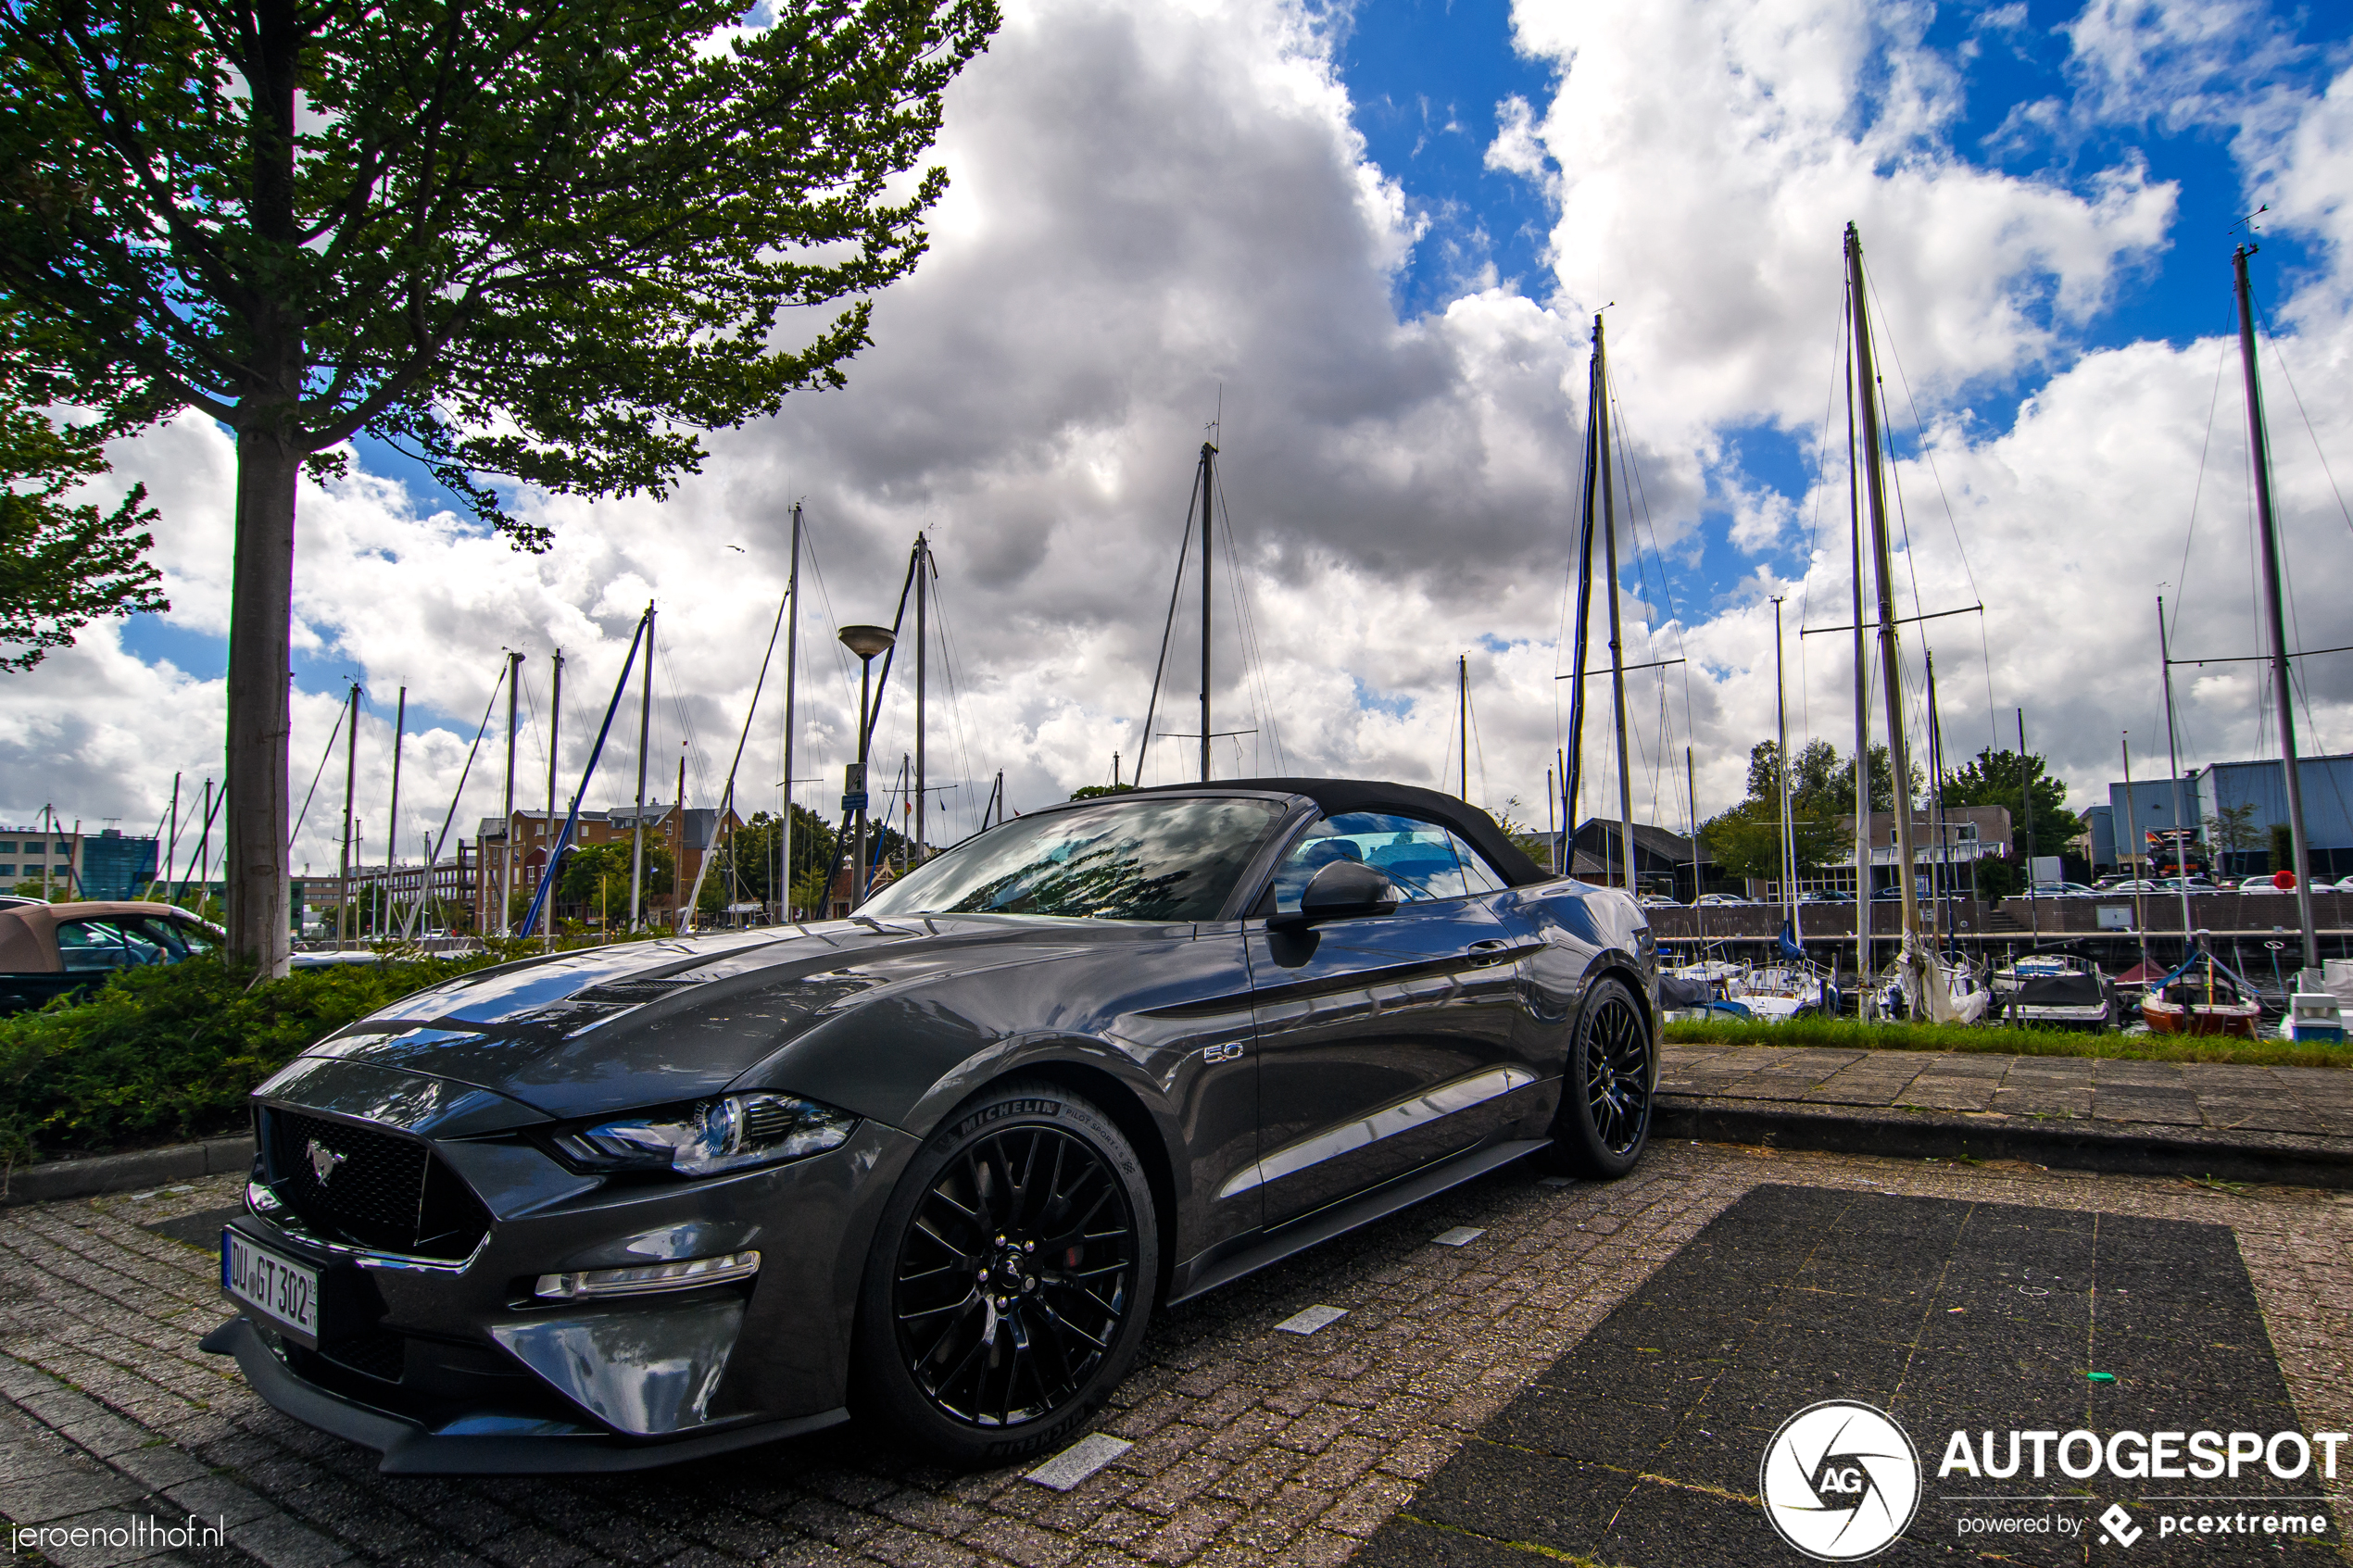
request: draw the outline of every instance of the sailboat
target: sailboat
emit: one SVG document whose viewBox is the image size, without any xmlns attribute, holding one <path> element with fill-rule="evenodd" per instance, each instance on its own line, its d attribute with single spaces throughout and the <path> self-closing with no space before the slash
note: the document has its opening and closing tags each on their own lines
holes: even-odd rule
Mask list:
<svg viewBox="0 0 2353 1568">
<path fill-rule="evenodd" d="M 1904 714 L 1903 691 L 1881 422 L 1862 248 L 1856 225 L 1847 224 L 1844 245 L 1852 327 L 1853 387 L 1859 403 L 1864 483 L 1862 488 L 1876 595 L 1877 633 L 1894 795 L 1890 803 L 1895 832 L 1897 885 L 1901 896 L 1900 943 L 1894 978 L 1911 1017 L 1944 1022 L 1971 1022 L 1983 1013 L 1990 997 L 1941 954 L 1922 931 L 1915 866 L 1913 811 L 1909 796 L 1911 767 Z M 1857 749 L 1857 778 L 1869 774 L 1869 754 Z M 1869 894 L 1858 884 L 1858 921 L 1869 905 Z M 1865 818 L 1858 818 L 1858 846 L 1862 841 Z M 1859 879 L 1869 860 L 1860 860 L 1857 869 Z M 1856 571 L 1864 570 L 1858 551 Z"/>
<path fill-rule="evenodd" d="M 2291 833 L 2292 868 L 2298 907 L 2303 960 L 2287 1025 L 2291 1035 L 2309 1020 L 2315 1038 L 2344 1037 L 2334 1003 L 2326 998 L 2309 876 L 2309 854 L 2300 779 L 2284 611 L 2279 534 L 2272 504 L 2267 425 L 2262 406 L 2247 259 L 2259 247 L 2243 241 L 2233 250 L 2233 266 L 2260 556 L 2261 591 Z M 2222 964 L 2202 940 L 2186 951 L 2183 963 L 2145 995 L 2141 1013 L 2154 1033 L 2256 1036 L 2261 1008 L 2257 988 Z M 2173 727 L 2170 651 L 2160 596 L 2159 628 L 2170 745 Z M 2178 752 L 2173 764 L 2177 822 L 2181 822 Z M 2191 931 L 2185 878 L 2182 891 L 2184 933 Z"/>
</svg>

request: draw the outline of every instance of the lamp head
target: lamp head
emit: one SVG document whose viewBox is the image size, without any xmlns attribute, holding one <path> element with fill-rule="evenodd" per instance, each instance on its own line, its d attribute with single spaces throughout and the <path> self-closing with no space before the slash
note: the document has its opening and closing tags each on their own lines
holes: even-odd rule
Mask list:
<svg viewBox="0 0 2353 1568">
<path fill-rule="evenodd" d="M 840 628 L 838 639 L 862 660 L 870 659 L 890 648 L 895 644 L 895 634 L 890 629 L 873 625 L 850 625 Z"/>
</svg>

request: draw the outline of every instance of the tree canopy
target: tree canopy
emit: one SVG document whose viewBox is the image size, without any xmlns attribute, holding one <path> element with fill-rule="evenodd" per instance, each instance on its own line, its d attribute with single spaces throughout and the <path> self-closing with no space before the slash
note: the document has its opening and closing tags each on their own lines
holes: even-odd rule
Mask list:
<svg viewBox="0 0 2353 1568">
<path fill-rule="evenodd" d="M 774 0 L 746 26 L 739 0 L 560 0 L 527 6 L 459 6 L 438 0 L 14 0 L 0 14 L 0 351 L 109 428 L 193 408 L 229 427 L 239 452 L 227 735 L 232 951 L 276 967 L 285 955 L 289 641 L 297 477 L 363 431 L 419 458 L 489 526 L 535 550 L 549 537 L 494 488 L 500 478 L 561 493 L 661 495 L 703 459 L 698 433 L 774 411 L 789 392 L 844 384 L 843 364 L 869 341 L 872 294 L 909 272 L 925 250 L 924 217 L 946 188 L 943 169 L 915 170 L 939 131 L 944 91 L 999 25 L 993 0 Z"/>
<path fill-rule="evenodd" d="M 144 408 L 120 408 L 113 421 L 60 420 L 48 412 L 68 392 L 21 356 L 0 357 L 0 671 L 28 671 L 94 619 L 168 610 L 158 571 L 145 559 L 157 513 L 145 505 L 145 486 L 134 486 L 110 512 L 73 495 L 107 471 L 104 443 L 145 421 Z M 0 328 L 0 342 L 41 336 L 20 320 L 14 333 Z"/>
<path fill-rule="evenodd" d="M 2067 789 L 2064 782 L 2049 775 L 2045 758 L 2030 754 L 2022 759 L 2016 751 L 1985 749 L 1960 769 L 1947 772 L 1942 796 L 1946 806 L 1998 805 L 2007 808 L 2012 819 L 2012 850 L 2020 856 L 2056 856 L 2085 828 L 2081 817 L 2066 809 Z M 2033 818 L 2031 847 L 2023 811 L 2029 786 L 2032 794 Z"/>
</svg>

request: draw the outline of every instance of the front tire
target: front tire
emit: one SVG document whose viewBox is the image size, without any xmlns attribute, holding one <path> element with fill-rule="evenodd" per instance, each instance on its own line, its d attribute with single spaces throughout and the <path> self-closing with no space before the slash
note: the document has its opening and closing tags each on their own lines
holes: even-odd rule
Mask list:
<svg viewBox="0 0 2353 1568">
<path fill-rule="evenodd" d="M 1558 1157 L 1573 1173 L 1596 1179 L 1616 1179 L 1632 1171 L 1646 1145 L 1651 1120 L 1655 1043 L 1646 1013 L 1630 988 L 1616 977 L 1603 977 L 1592 985 L 1573 1027 L 1554 1136 Z"/>
<path fill-rule="evenodd" d="M 854 1374 L 858 1412 L 906 1444 L 960 1468 L 1007 1464 L 1058 1445 L 1094 1415 L 1134 1362 L 1158 1285 L 1157 1219 L 1139 1159 L 1119 1129 L 1092 1104 L 1048 1083 L 993 1085 L 951 1115 L 903 1172 L 878 1228 L 859 1304 Z"/>
</svg>

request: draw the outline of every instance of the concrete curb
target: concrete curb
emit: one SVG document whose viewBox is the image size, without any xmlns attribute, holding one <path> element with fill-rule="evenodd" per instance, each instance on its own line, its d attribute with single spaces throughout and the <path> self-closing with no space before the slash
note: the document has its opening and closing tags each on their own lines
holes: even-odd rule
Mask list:
<svg viewBox="0 0 2353 1568">
<path fill-rule="evenodd" d="M 53 1161 L 10 1170 L 0 1183 L 0 1207 L 12 1207 L 154 1186 L 165 1183 L 248 1171 L 255 1154 L 250 1135 L 132 1152 Z"/>
<path fill-rule="evenodd" d="M 2221 1134 L 2194 1129 L 2143 1131 L 2086 1119 L 2042 1120 L 1802 1105 L 1791 1102 L 1688 1098 L 1666 1093 L 1659 1098 L 1652 1132 L 1656 1137 L 1903 1158 L 2013 1160 L 2046 1166 L 2126 1174 L 2184 1176 L 2353 1189 L 2353 1145 L 2347 1140 L 2279 1134 Z"/>
</svg>

